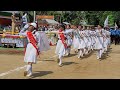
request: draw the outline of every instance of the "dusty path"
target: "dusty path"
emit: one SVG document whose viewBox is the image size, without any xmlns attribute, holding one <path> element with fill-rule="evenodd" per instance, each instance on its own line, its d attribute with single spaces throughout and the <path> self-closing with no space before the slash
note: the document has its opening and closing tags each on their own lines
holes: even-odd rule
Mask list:
<svg viewBox="0 0 120 90">
<path fill-rule="evenodd" d="M 96 52 L 91 53 L 90 55 L 85 57 L 82 59 L 78 59 L 72 50 L 71 55 L 70 57 L 65 57 L 63 60 L 64 67 L 59 67 L 56 61 L 57 58 L 54 52 L 55 51 L 55 47 L 51 47 L 51 50 L 48 51 L 41 54 L 40 58 L 38 58 L 38 63 L 34 65 L 33 66 L 33 76 L 28 79 L 119 79 L 120 79 L 120 45 L 111 45 L 112 50 L 111 48 L 109 55 L 109 56 L 104 55 L 104 58 L 100 61 L 96 59 Z M 0 67 L 1 65 L 0 72 L 0 79 L 27 79 L 29 78 L 23 76 L 23 73 L 25 69 L 25 65 L 26 65 L 23 61 L 23 55 L 10 55 L 0 54 Z"/>
</svg>

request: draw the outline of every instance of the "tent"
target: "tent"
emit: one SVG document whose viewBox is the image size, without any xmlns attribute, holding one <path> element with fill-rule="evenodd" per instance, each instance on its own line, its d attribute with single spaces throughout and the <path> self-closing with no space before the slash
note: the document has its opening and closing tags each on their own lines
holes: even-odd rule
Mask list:
<svg viewBox="0 0 120 90">
<path fill-rule="evenodd" d="M 69 25 L 71 23 L 65 22 L 63 22 L 64 24 Z"/>
<path fill-rule="evenodd" d="M 17 11 L 0 11 L 0 25 L 11 25 L 11 17 L 12 13 L 19 14 L 19 12 Z"/>
<path fill-rule="evenodd" d="M 52 19 L 45 19 L 48 24 L 54 24 L 52 25 L 56 24 L 58 24 L 60 23 Z"/>
<path fill-rule="evenodd" d="M 42 19 L 43 21 L 48 23 L 49 24 L 56 25 L 54 24 L 58 24 L 60 23 L 52 19 Z"/>
</svg>

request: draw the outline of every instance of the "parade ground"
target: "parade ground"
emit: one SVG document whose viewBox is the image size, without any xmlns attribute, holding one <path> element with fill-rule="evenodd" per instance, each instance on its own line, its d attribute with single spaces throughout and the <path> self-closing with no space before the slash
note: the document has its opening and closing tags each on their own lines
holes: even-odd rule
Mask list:
<svg viewBox="0 0 120 90">
<path fill-rule="evenodd" d="M 24 77 L 23 73 L 26 67 L 26 62 L 25 64 L 23 60 L 24 56 L 24 53 L 20 54 L 21 53 L 9 53 L 11 54 L 0 53 L 0 67 L 1 65 L 0 72 L 0 79 L 120 79 L 120 45 L 116 45 L 112 44 L 108 56 L 104 54 L 104 55 L 101 61 L 97 60 L 96 57 L 96 51 L 92 52 L 91 54 L 86 56 L 81 59 L 78 59 L 76 53 L 75 55 L 74 50 L 71 51 L 71 55 L 68 57 L 69 56 L 65 56 L 63 59 L 63 66 L 61 67 L 59 67 L 57 61 L 57 57 L 54 52 L 55 52 L 55 47 L 57 46 L 51 46 L 51 49 L 45 52 L 42 52 L 38 58 L 37 64 L 34 64 L 33 67 L 33 75 L 30 77 Z"/>
</svg>

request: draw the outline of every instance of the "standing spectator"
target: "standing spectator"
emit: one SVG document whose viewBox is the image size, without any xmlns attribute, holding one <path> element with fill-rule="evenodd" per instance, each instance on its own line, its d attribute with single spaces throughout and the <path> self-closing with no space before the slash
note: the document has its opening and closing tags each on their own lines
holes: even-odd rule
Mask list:
<svg viewBox="0 0 120 90">
<path fill-rule="evenodd" d="M 27 13 L 23 13 L 22 20 L 22 28 L 28 23 L 27 18 Z"/>
</svg>

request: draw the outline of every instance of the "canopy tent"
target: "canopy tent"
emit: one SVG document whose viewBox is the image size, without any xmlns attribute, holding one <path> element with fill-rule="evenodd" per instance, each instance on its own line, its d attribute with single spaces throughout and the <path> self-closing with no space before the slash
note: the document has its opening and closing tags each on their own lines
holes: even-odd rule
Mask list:
<svg viewBox="0 0 120 90">
<path fill-rule="evenodd" d="M 54 24 L 52 25 L 56 24 L 58 24 L 60 23 L 52 19 L 42 19 L 44 20 L 49 24 Z"/>
<path fill-rule="evenodd" d="M 63 22 L 64 24 L 69 25 L 71 23 L 65 22 Z"/>
<path fill-rule="evenodd" d="M 39 19 L 38 22 L 39 25 L 55 25 L 60 23 L 52 19 Z"/>
<path fill-rule="evenodd" d="M 0 11 L 0 25 L 11 25 L 11 17 L 12 13 L 19 14 L 19 11 Z"/>
<path fill-rule="evenodd" d="M 19 11 L 0 11 L 2 12 L 13 13 L 19 13 Z"/>
</svg>

